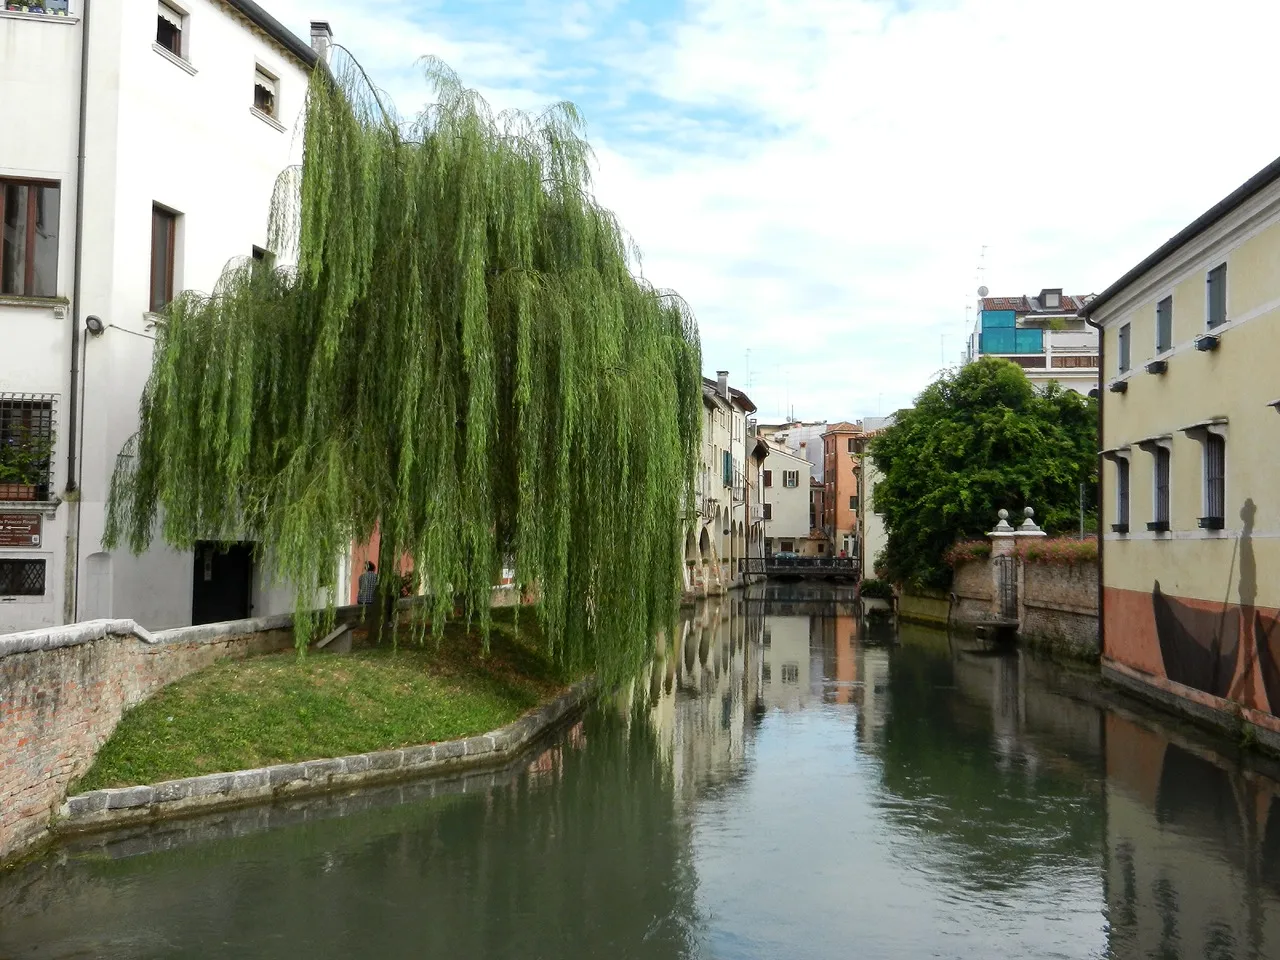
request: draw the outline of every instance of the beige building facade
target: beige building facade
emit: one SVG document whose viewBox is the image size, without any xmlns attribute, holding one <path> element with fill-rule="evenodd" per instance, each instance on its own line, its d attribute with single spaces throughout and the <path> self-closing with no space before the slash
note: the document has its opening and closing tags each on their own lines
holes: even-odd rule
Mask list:
<svg viewBox="0 0 1280 960">
<path fill-rule="evenodd" d="M 1280 166 L 1278 159 L 1195 221 L 1081 310 L 1102 333 L 1101 478 L 1103 670 L 1115 679 L 1173 705 L 1223 721 L 1237 712 L 1262 735 L 1280 742 L 1280 516 Z"/>
</svg>

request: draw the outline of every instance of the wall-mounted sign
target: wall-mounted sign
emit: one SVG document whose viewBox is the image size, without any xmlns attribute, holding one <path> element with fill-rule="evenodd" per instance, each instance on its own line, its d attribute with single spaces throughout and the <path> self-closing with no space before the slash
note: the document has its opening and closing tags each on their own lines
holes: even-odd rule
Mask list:
<svg viewBox="0 0 1280 960">
<path fill-rule="evenodd" d="M 0 547 L 40 547 L 42 542 L 42 516 L 38 513 L 0 513 Z"/>
</svg>

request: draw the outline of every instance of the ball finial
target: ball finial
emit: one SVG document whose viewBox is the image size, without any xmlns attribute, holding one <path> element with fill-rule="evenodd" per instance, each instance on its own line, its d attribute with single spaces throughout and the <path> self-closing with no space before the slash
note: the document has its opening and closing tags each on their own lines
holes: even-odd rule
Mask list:
<svg viewBox="0 0 1280 960">
<path fill-rule="evenodd" d="M 1033 508 L 1029 507 L 1024 508 L 1024 515 L 1029 519 L 1034 516 L 1034 512 Z"/>
<path fill-rule="evenodd" d="M 998 516 L 1000 520 L 1007 520 L 1009 514 L 1007 510 L 1002 508 L 998 512 Z"/>
</svg>

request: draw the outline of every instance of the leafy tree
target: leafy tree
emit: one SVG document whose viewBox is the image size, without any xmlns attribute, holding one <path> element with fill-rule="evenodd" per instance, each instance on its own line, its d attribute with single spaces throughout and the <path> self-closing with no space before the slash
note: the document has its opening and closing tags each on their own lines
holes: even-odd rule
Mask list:
<svg viewBox="0 0 1280 960">
<path fill-rule="evenodd" d="M 341 56 L 333 69 L 314 70 L 307 97 L 301 169 L 282 176 L 270 217 L 273 250 L 296 251 L 296 270 L 233 263 L 210 297 L 186 293 L 169 308 L 141 405 L 141 427 L 120 458 L 110 497 L 106 542 L 144 550 L 157 528 L 177 548 L 201 539 L 251 539 L 266 546 L 262 560 L 295 587 L 299 644 L 314 627 L 306 614 L 331 582 L 339 554 L 380 531 L 380 570 L 392 572 L 406 553 L 432 599 L 430 621 L 437 630 L 458 603 L 487 630 L 490 591 L 504 559 L 512 556 L 521 581 L 538 584 L 548 641 L 562 661 L 611 679 L 640 664 L 655 632 L 677 612 L 680 573 L 680 515 L 689 495 L 700 435 L 700 348 L 694 320 L 681 299 L 634 276 L 635 253 L 614 217 L 589 194 L 590 152 L 576 108 L 563 103 L 536 115 L 495 113 L 444 66 L 429 60 L 426 73 L 435 96 L 417 117 L 401 120 L 355 62 Z M 399 577 L 383 576 L 379 617 L 398 592 Z"/>
<path fill-rule="evenodd" d="M 991 529 L 1002 506 L 1015 515 L 1024 505 L 1035 508 L 1038 522 L 1051 532 L 1077 529 L 1080 482 L 1086 484 L 1086 509 L 1092 511 L 1097 481 L 1096 401 L 1053 384 L 1036 390 L 1018 365 L 1002 359 L 985 357 L 932 384 L 917 398 L 916 407 L 900 414 L 895 424 L 871 441 L 870 452 L 883 476 L 873 491 L 877 509 L 884 514 L 888 536 L 882 564 L 891 580 L 923 586 L 945 586 L 951 578 L 942 555 L 958 539 L 979 536 Z"/>
</svg>

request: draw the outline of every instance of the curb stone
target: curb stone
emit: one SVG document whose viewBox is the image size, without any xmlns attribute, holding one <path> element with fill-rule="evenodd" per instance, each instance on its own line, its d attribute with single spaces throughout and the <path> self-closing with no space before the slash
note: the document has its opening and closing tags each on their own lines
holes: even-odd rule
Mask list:
<svg viewBox="0 0 1280 960">
<path fill-rule="evenodd" d="M 506 761 L 569 714 L 582 707 L 595 688 L 590 677 L 570 686 L 565 692 L 502 727 L 485 734 L 454 740 L 342 757 L 295 762 L 248 770 L 231 771 L 144 785 L 96 790 L 67 798 L 60 807 L 55 833 L 73 834 L 114 828 L 123 824 L 156 821 L 219 809 L 270 803 L 279 798 L 349 789 L 369 784 L 456 774 L 460 771 Z"/>
</svg>

